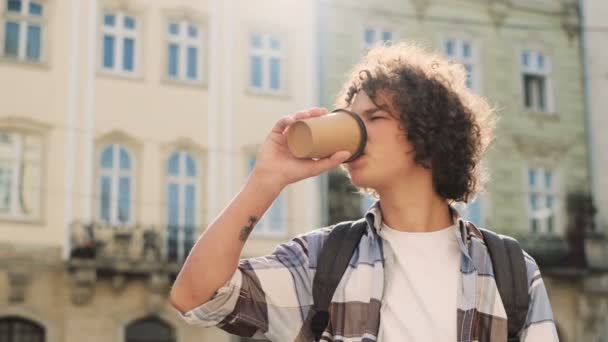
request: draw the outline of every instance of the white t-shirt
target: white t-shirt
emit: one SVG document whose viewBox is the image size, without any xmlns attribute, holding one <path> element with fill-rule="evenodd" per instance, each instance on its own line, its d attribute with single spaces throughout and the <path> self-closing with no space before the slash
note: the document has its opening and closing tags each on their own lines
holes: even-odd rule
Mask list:
<svg viewBox="0 0 608 342">
<path fill-rule="evenodd" d="M 452 342 L 457 340 L 457 293 L 459 289 L 460 269 L 460 250 L 456 234 L 457 224 L 435 232 L 415 233 L 398 231 L 384 225 L 379 232 L 384 244 L 385 262 L 385 282 L 382 303 L 378 342 L 427 341 Z"/>
</svg>

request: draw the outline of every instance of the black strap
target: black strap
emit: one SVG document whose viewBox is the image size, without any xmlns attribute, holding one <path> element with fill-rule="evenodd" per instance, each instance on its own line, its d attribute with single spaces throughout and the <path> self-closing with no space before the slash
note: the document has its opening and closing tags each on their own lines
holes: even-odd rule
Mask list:
<svg viewBox="0 0 608 342">
<path fill-rule="evenodd" d="M 527 269 L 525 263 L 523 252 L 519 244 L 515 239 L 503 235 L 499 235 L 487 229 L 479 228 L 482 233 L 491 258 L 496 282 L 507 315 L 508 329 L 508 341 L 519 341 L 518 334 L 522 329 L 525 323 L 529 305 L 528 292 Z"/>
<path fill-rule="evenodd" d="M 337 225 L 333 228 L 325 242 L 320 253 L 313 283 L 313 305 L 315 312 L 311 322 L 311 329 L 315 338 L 315 341 L 319 341 L 329 322 L 329 305 L 336 289 L 350 261 L 359 242 L 367 227 L 367 222 L 363 219 L 353 222 L 345 222 Z"/>
<path fill-rule="evenodd" d="M 346 222 L 336 225 L 330 233 L 323 246 L 318 259 L 316 272 L 313 282 L 313 307 L 315 311 L 311 321 L 311 328 L 315 341 L 319 341 L 329 322 L 329 305 L 334 293 L 367 226 L 367 222 L 363 219 L 355 222 Z M 508 341 L 519 341 L 518 335 L 524 326 L 528 310 L 528 293 L 527 270 L 522 249 L 516 240 L 507 236 L 499 235 L 487 229 L 479 228 L 484 238 L 492 262 L 496 283 L 507 314 L 508 324 Z"/>
</svg>

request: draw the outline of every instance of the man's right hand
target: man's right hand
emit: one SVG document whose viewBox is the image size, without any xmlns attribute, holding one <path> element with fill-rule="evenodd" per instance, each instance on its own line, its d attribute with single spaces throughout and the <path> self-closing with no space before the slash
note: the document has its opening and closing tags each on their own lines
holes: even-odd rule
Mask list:
<svg viewBox="0 0 608 342">
<path fill-rule="evenodd" d="M 171 291 L 170 300 L 174 307 L 184 313 L 209 300 L 217 290 L 227 282 L 235 273 L 244 244 L 255 225 L 268 209 L 284 187 L 297 181 L 320 174 L 337 166 L 350 157 L 348 152 L 339 152 L 328 158 L 317 160 L 298 159 L 291 154 L 287 146 L 286 129 L 297 120 L 326 115 L 327 109 L 313 109 L 280 119 L 258 150 L 256 165 L 249 180 L 223 211 L 213 221 L 196 242 L 178 275 Z"/>
<path fill-rule="evenodd" d="M 259 177 L 264 180 L 270 186 L 276 186 L 279 190 L 290 184 L 300 180 L 315 176 L 332 169 L 338 166 L 350 157 L 349 151 L 339 151 L 329 157 L 317 160 L 296 158 L 290 151 L 287 144 L 287 131 L 290 125 L 299 120 L 322 116 L 328 114 L 327 110 L 323 108 L 315 108 L 307 111 L 302 111 L 289 116 L 286 116 L 277 121 L 272 130 L 260 147 L 257 153 L 256 162 L 252 175 Z"/>
</svg>

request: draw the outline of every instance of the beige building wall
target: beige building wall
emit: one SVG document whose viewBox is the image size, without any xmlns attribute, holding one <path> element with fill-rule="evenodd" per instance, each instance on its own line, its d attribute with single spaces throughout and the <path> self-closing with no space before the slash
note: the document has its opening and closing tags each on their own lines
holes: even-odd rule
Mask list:
<svg viewBox="0 0 608 342">
<path fill-rule="evenodd" d="M 164 242 L 167 217 L 166 163 L 173 151 L 186 151 L 197 161 L 197 185 L 196 220 L 197 234 L 218 214 L 244 183 L 249 171 L 249 159 L 279 117 L 315 105 L 315 68 L 312 20 L 315 7 L 309 2 L 270 0 L 261 2 L 206 0 L 111 0 L 21 1 L 22 6 L 42 4 L 42 16 L 31 16 L 26 9 L 14 14 L 3 0 L 0 9 L 0 95 L 0 132 L 8 142 L 18 140 L 31 157 L 24 157 L 23 189 L 14 190 L 24 198 L 11 203 L 16 208 L 0 213 L 0 318 L 21 317 L 44 327 L 48 341 L 124 341 L 126 325 L 151 314 L 173 327 L 177 341 L 231 341 L 231 337 L 221 331 L 185 325 L 167 303 L 168 288 L 180 265 L 166 261 Z M 83 261 L 69 254 L 78 243 L 87 242 L 83 224 L 100 221 L 100 157 L 107 144 L 118 144 L 130 150 L 132 165 L 131 219 L 123 226 L 112 224 L 94 227 L 95 237 L 107 243 L 96 259 Z M 317 178 L 289 186 L 283 193 L 285 213 L 279 233 L 252 235 L 243 256 L 268 254 L 279 243 L 320 225 Z M 167 76 L 169 19 L 198 23 L 202 39 L 198 52 L 200 78 L 195 82 L 176 81 Z M 124 13 L 135 18 L 135 60 L 133 73 L 109 72 L 103 68 L 103 25 L 105 12 Z M 250 85 L 251 33 L 276 36 L 280 41 L 281 89 L 277 92 L 255 90 Z M 7 21 L 42 26 L 41 51 L 39 60 L 29 61 L 21 53 L 14 57 L 6 46 Z M 162 258 L 141 259 L 143 228 L 153 227 L 161 236 Z M 0 156 L 2 165 L 15 165 L 13 147 L 7 147 Z M 122 250 L 117 236 L 126 232 L 130 241 Z"/>
<path fill-rule="evenodd" d="M 584 45 L 585 49 L 584 54 L 586 69 L 586 78 L 589 134 L 592 154 L 592 167 L 595 204 L 598 210 L 597 219 L 599 228 L 608 233 L 608 193 L 608 179 L 604 176 L 608 163 L 608 136 L 606 132 L 608 125 L 608 117 L 606 113 L 606 95 L 608 91 L 608 45 L 606 44 L 608 31 L 606 24 L 606 17 L 608 13 L 608 2 L 600 0 L 581 0 L 584 25 Z"/>
</svg>

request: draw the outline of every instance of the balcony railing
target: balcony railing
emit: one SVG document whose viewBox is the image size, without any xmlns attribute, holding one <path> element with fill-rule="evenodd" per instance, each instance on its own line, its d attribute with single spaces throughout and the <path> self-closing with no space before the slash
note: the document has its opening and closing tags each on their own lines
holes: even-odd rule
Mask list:
<svg viewBox="0 0 608 342">
<path fill-rule="evenodd" d="M 534 235 L 520 236 L 519 240 L 525 250 L 535 258 L 541 268 L 549 269 L 553 272 L 587 277 L 588 275 L 604 274 L 608 272 L 608 231 L 602 229 L 598 230 L 594 225 L 594 218 L 596 211 L 591 195 L 583 191 L 575 191 L 567 194 L 566 199 L 567 223 L 564 236 L 548 235 L 542 236 Z"/>
<path fill-rule="evenodd" d="M 523 249 L 533 257 L 541 268 L 546 268 L 565 267 L 574 266 L 575 262 L 570 252 L 570 247 L 567 242 L 563 237 L 553 236 L 541 236 L 530 235 L 518 239 Z"/>
<path fill-rule="evenodd" d="M 584 235 L 570 235 L 566 238 L 557 236 L 529 236 L 518 239 L 522 246 L 537 262 L 541 268 L 550 272 L 578 274 L 582 275 L 608 272 L 608 238 L 605 234 L 593 233 L 587 233 Z"/>
<path fill-rule="evenodd" d="M 176 272 L 188 254 L 194 243 L 199 231 L 198 227 L 188 226 L 143 226 L 139 225 L 127 226 L 115 226 L 102 224 L 74 222 L 71 226 L 71 245 L 70 262 L 74 264 L 83 263 L 94 264 L 97 269 L 120 270 L 129 271 L 134 273 L 145 272 L 160 268 Z"/>
<path fill-rule="evenodd" d="M 585 251 L 585 255 L 588 267 L 593 271 L 608 272 L 608 237 L 603 234 L 589 234 L 585 239 L 585 243 L 584 247 Z"/>
</svg>

